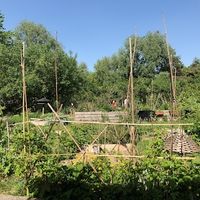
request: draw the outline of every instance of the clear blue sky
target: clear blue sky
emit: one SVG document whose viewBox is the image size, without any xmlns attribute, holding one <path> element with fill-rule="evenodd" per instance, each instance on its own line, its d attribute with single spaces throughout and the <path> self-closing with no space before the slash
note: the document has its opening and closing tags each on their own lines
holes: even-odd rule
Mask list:
<svg viewBox="0 0 200 200">
<path fill-rule="evenodd" d="M 138 35 L 142 36 L 151 31 L 159 31 L 164 32 L 162 16 L 164 15 L 166 19 L 168 31 L 168 38 L 171 45 L 176 51 L 185 65 L 190 65 L 195 57 L 200 58 L 200 0 L 0 0 L 0 11 L 5 15 L 5 21 L 4 25 L 7 30 L 13 30 L 23 19 L 44 25 L 51 34 L 55 35 L 56 30 L 58 33 L 58 40 L 63 46 L 66 52 L 70 50 L 78 54 L 78 62 L 85 62 L 91 71 L 97 60 L 105 56 L 109 56 L 116 52 L 119 48 L 123 46 L 125 39 L 136 31 Z"/>
</svg>

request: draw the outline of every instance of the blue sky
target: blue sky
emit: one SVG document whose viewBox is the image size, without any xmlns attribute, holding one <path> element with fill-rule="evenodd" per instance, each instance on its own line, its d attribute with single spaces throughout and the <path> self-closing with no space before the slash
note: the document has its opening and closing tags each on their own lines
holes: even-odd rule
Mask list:
<svg viewBox="0 0 200 200">
<path fill-rule="evenodd" d="M 109 56 L 116 52 L 123 46 L 125 39 L 136 31 L 138 35 L 142 36 L 151 31 L 159 31 L 164 33 L 164 30 L 162 17 L 165 16 L 168 30 L 168 38 L 169 42 L 186 66 L 190 65 L 195 57 L 200 58 L 200 0 L 0 0 L 0 12 L 4 13 L 5 19 L 4 25 L 7 30 L 13 30 L 23 19 L 44 25 L 51 34 L 55 35 L 56 31 L 58 32 L 58 40 L 63 46 L 66 52 L 71 51 L 78 54 L 78 62 L 85 62 L 91 71 L 95 63 L 104 56 Z"/>
</svg>

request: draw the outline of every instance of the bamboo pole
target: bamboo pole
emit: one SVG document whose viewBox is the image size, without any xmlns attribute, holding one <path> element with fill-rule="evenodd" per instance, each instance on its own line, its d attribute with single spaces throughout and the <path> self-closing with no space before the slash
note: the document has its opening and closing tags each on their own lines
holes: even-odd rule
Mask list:
<svg viewBox="0 0 200 200">
<path fill-rule="evenodd" d="M 102 122 L 86 121 L 78 121 L 64 120 L 63 122 L 67 123 L 82 124 L 88 124 L 105 125 L 111 125 L 128 126 L 132 126 L 130 125 L 135 126 L 192 126 L 195 124 L 193 123 L 120 123 Z M 9 127 L 14 126 L 21 125 L 24 123 L 20 122 L 22 123 L 9 124 Z M 47 122 L 58 122 L 59 120 L 55 121 L 57 120 L 50 120 Z M 31 122 L 30 120 L 29 122 Z"/>
<path fill-rule="evenodd" d="M 173 75 L 173 68 L 174 70 L 172 56 L 170 53 L 169 45 L 167 35 L 167 29 L 166 24 L 164 21 L 165 33 L 165 38 L 166 42 L 167 50 L 169 65 L 169 71 L 170 81 L 171 95 L 171 99 L 172 109 L 171 118 L 172 122 L 174 120 L 174 116 L 176 104 L 176 90 L 175 92 L 176 85 L 175 87 L 176 80 Z"/>
<path fill-rule="evenodd" d="M 93 145 L 98 139 L 106 130 L 108 126 L 105 126 L 104 128 L 97 136 L 92 142 L 90 145 Z"/>
<path fill-rule="evenodd" d="M 97 176 L 103 184 L 107 185 L 104 181 L 100 174 L 99 175 L 96 169 L 90 161 L 88 161 L 89 165 L 91 166 L 93 170 L 96 174 Z"/>
<path fill-rule="evenodd" d="M 29 126 L 28 111 L 27 96 L 26 89 L 25 72 L 25 42 L 23 42 L 22 45 L 21 61 L 22 75 L 22 79 L 23 95 L 23 100 L 22 105 L 23 109 L 22 113 L 23 111 L 23 129 L 24 145 L 24 155 L 25 155 L 27 151 L 26 140 L 27 142 L 26 135 L 26 130 L 28 133 L 28 137 L 29 135 Z M 27 186 L 26 189 L 26 195 L 29 196 L 29 190 Z M 29 147 L 29 152 L 30 150 L 30 146 Z M 28 144 L 30 145 L 30 143 Z"/>
<path fill-rule="evenodd" d="M 177 76 L 177 72 L 176 67 L 173 67 L 174 73 L 173 78 L 174 76 L 174 94 L 176 98 L 176 86 Z M 177 105 L 176 104 L 176 106 L 177 106 Z"/>
<path fill-rule="evenodd" d="M 23 129 L 24 145 L 24 154 L 26 151 L 26 143 L 25 145 L 26 139 L 26 132 L 25 128 L 26 124 L 26 116 L 25 109 L 26 107 L 25 102 L 26 104 L 25 97 L 26 86 L 25 83 L 25 44 L 23 41 L 22 46 L 21 61 L 22 77 L 22 82 L 23 86 L 22 84 L 23 92 L 22 107 L 23 123 Z"/>
<path fill-rule="evenodd" d="M 82 151 L 79 145 L 75 139 L 66 127 L 63 125 L 63 127 L 73 141 L 76 145 L 80 152 L 81 151 Z M 60 117 L 59 116 L 52 107 L 49 103 L 47 104 L 54 114 L 55 114 L 56 118 L 60 121 Z"/>
<path fill-rule="evenodd" d="M 133 105 L 134 101 L 133 86 L 133 59 L 132 44 L 132 40 L 133 39 L 129 38 L 129 46 L 130 62 L 130 87 L 131 93 L 130 91 L 131 99 L 131 103 L 130 101 L 131 107 L 131 120 L 133 124 L 134 122 L 134 103 Z"/>
<path fill-rule="evenodd" d="M 9 151 L 10 145 L 10 139 L 9 126 L 8 121 L 6 121 L 6 125 L 7 135 L 7 147 Z"/>
<path fill-rule="evenodd" d="M 149 157 L 146 155 L 129 155 L 113 154 L 97 154 L 89 153 L 85 153 L 84 152 L 85 156 L 90 157 L 94 157 L 92 158 L 99 157 L 107 157 L 124 158 L 128 158 L 145 159 L 151 159 L 151 157 Z M 76 155 L 76 153 L 61 153 L 57 154 L 59 153 L 44 154 L 38 153 L 40 154 L 30 155 L 29 157 L 30 159 L 33 158 L 41 156 L 67 156 Z M 200 158 L 196 157 L 187 157 L 175 156 L 173 157 L 169 157 L 171 158 L 170 159 L 183 160 L 197 160 Z M 170 158 L 167 158 L 160 156 L 156 156 L 158 157 L 153 157 L 155 160 L 155 158 L 158 159 L 169 159 Z"/>
<path fill-rule="evenodd" d="M 118 143 L 116 143 L 113 148 L 109 151 L 109 153 L 113 152 L 117 145 L 122 144 L 120 142 Z M 120 137 L 119 141 L 120 141 L 126 136 L 126 132 L 122 137 Z"/>
<path fill-rule="evenodd" d="M 104 122 L 100 122 L 84 121 L 71 121 L 65 120 L 67 121 L 62 121 L 68 123 L 83 124 L 92 124 L 107 125 L 115 125 L 130 126 L 192 126 L 195 124 L 193 123 L 165 123 L 167 124 L 163 123 L 118 123 Z"/>
<path fill-rule="evenodd" d="M 133 124 L 135 121 L 135 115 L 134 108 L 135 110 L 134 101 L 134 89 L 133 84 L 134 86 L 133 79 L 133 67 L 135 55 L 136 45 L 136 37 L 135 35 L 134 42 L 134 48 L 132 52 L 132 39 L 130 36 L 129 40 L 130 62 L 130 86 L 131 92 L 130 90 L 131 98 L 131 120 Z M 135 128 L 136 127 L 132 126 L 130 128 L 130 136 L 132 144 L 132 153 L 134 156 L 135 152 Z"/>
<path fill-rule="evenodd" d="M 153 83 L 154 85 L 153 80 L 152 78 L 151 83 L 151 97 L 150 102 L 151 100 L 150 105 L 151 103 L 150 107 L 151 105 L 151 110 L 154 110 L 154 103 L 153 105 L 154 100 L 154 96 L 153 91 L 154 93 L 154 89 L 153 85 L 154 87 Z"/>
<path fill-rule="evenodd" d="M 131 91 L 130 87 L 131 83 L 130 85 L 131 80 L 130 79 L 130 74 L 129 76 L 128 85 L 127 90 L 128 88 L 127 92 L 127 96 L 126 97 L 128 101 L 129 103 L 130 101 L 130 89 Z M 128 108 L 128 107 L 127 106 L 127 108 Z"/>
<path fill-rule="evenodd" d="M 173 65 L 172 54 L 170 54 L 170 52 L 167 36 L 167 27 L 165 22 L 164 20 L 165 34 L 165 38 L 166 42 L 167 50 L 169 65 L 169 73 L 170 79 L 171 95 L 171 122 L 175 121 L 174 120 L 174 116 L 176 108 L 176 90 L 175 92 L 176 86 L 175 87 L 176 82 L 176 78 L 174 78 L 173 73 L 173 69 L 174 69 Z M 174 130 L 173 132 L 173 126 L 171 126 L 171 147 L 170 154 L 172 154 L 173 150 L 174 135 L 173 134 Z"/>
<path fill-rule="evenodd" d="M 58 92 L 58 74 L 57 59 L 57 48 L 56 46 L 55 53 L 55 61 L 54 65 L 55 71 L 55 91 L 56 95 L 55 93 L 56 97 L 56 109 L 57 113 L 59 109 L 59 105 Z M 56 33 L 56 43 L 57 41 L 57 31 Z"/>
</svg>

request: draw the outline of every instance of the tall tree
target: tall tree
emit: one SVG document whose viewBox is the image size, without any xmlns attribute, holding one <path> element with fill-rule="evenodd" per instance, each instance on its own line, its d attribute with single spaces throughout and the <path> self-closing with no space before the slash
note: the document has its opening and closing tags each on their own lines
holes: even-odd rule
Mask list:
<svg viewBox="0 0 200 200">
<path fill-rule="evenodd" d="M 4 27 L 3 26 L 4 18 L 2 14 L 0 14 L 0 71 L 1 69 L 0 78 L 0 106 L 5 106 L 8 110 L 9 106 L 11 108 L 19 105 L 18 103 L 20 96 L 20 81 L 18 78 L 20 73 L 19 70 L 20 56 L 20 52 L 18 55 L 19 50 L 18 45 L 14 45 L 13 40 L 14 33 L 5 31 Z"/>
<path fill-rule="evenodd" d="M 145 36 L 137 38 L 138 42 L 137 41 L 136 55 L 135 68 L 135 72 L 136 76 L 150 77 L 154 77 L 154 75 L 159 73 L 162 71 L 169 71 L 169 65 L 166 42 L 165 41 L 165 36 L 161 34 L 161 33 L 157 31 L 158 32 L 150 32 L 145 35 Z M 176 54 L 175 50 L 170 46 L 169 47 L 171 56 L 173 60 L 174 67 L 176 67 L 178 72 L 183 66 L 183 65 L 179 58 Z M 126 48 L 128 48 L 128 45 L 126 41 Z"/>
<path fill-rule="evenodd" d="M 135 58 L 133 76 L 134 74 L 134 81 L 136 101 L 145 103 L 149 97 L 150 93 L 149 89 L 144 90 L 144 87 L 141 87 L 141 84 L 146 85 L 148 87 L 151 82 L 148 78 L 152 79 L 156 78 L 154 77 L 161 72 L 169 71 L 169 66 L 167 50 L 165 39 L 165 36 L 158 32 L 153 32 L 146 35 L 142 37 L 137 37 L 137 42 Z M 116 54 L 111 57 L 107 57 L 100 60 L 95 64 L 97 84 L 100 90 L 100 92 L 105 98 L 109 99 L 115 98 L 119 99 L 119 101 L 125 98 L 127 91 L 130 61 L 129 60 L 129 47 L 128 40 L 126 40 L 124 47 L 119 50 Z M 173 63 L 177 70 L 179 72 L 183 66 L 179 58 L 176 54 L 175 50 L 170 47 L 170 53 L 173 59 Z M 135 35 L 131 38 L 134 40 Z M 146 95 L 140 95 L 144 93 Z M 143 81 L 140 80 L 143 79 Z"/>
<path fill-rule="evenodd" d="M 4 16 L 0 13 L 0 43 L 3 43 L 4 37 L 3 38 L 4 33 L 4 29 L 3 24 L 4 20 Z"/>
<path fill-rule="evenodd" d="M 27 48 L 26 58 L 27 76 L 28 92 L 28 96 L 34 98 L 38 98 L 44 96 L 48 97 L 53 103 L 55 100 L 55 61 L 57 66 L 58 90 L 59 99 L 60 103 L 63 103 L 67 105 L 74 99 L 76 95 L 81 89 L 82 78 L 79 72 L 79 67 L 76 58 L 76 56 L 71 53 L 68 54 L 64 52 L 61 46 L 57 41 L 42 25 L 38 25 L 30 22 L 22 22 L 16 29 L 16 36 L 17 40 L 21 41 L 25 41 Z"/>
<path fill-rule="evenodd" d="M 0 55 L 0 62 L 3 73 L 0 74 L 0 82 L 1 102 L 8 107 L 10 105 L 14 108 L 13 103 L 18 104 L 14 107 L 21 107 L 22 89 L 21 80 L 20 57 L 22 42 L 25 42 L 26 46 L 25 57 L 25 68 L 27 87 L 27 93 L 29 105 L 30 107 L 34 102 L 34 100 L 44 97 L 49 98 L 54 105 L 55 103 L 55 62 L 57 66 L 58 88 L 59 102 L 68 105 L 77 98 L 77 93 L 81 92 L 83 79 L 80 72 L 79 66 L 76 60 L 76 56 L 71 53 L 68 54 L 64 52 L 60 44 L 56 40 L 42 25 L 38 25 L 31 22 L 22 22 L 11 35 L 12 42 L 10 46 L 5 45 L 0 47 L 1 54 Z M 12 104 L 8 105 L 8 101 Z"/>
</svg>

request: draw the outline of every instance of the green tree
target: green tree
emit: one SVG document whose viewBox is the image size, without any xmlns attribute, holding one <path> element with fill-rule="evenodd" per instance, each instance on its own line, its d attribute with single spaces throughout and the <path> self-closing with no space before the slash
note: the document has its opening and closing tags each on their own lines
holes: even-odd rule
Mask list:
<svg viewBox="0 0 200 200">
<path fill-rule="evenodd" d="M 4 17 L 0 12 L 0 42 L 1 44 L 5 42 L 5 38 L 4 37 L 5 33 L 3 24 L 4 22 Z"/>
<path fill-rule="evenodd" d="M 19 68 L 20 60 L 20 50 L 18 44 L 14 44 L 14 34 L 11 32 L 6 32 L 3 26 L 4 18 L 2 14 L 0 14 L 0 67 L 1 71 L 0 76 L 0 104 L 1 106 L 5 106 L 5 109 L 9 110 L 13 107 L 16 107 L 15 108 L 19 106 L 18 101 L 20 101 L 20 86 L 21 82 L 18 78 L 20 74 Z"/>
<path fill-rule="evenodd" d="M 158 32 L 150 32 L 145 35 L 145 36 L 141 37 L 137 37 L 136 51 L 135 66 L 135 76 L 151 77 L 163 71 L 169 71 L 169 64 L 166 44 L 165 37 L 164 35 L 157 31 Z M 177 71 L 181 71 L 180 70 L 183 66 L 183 65 L 180 60 L 180 59 L 176 54 L 175 50 L 170 46 L 169 47 L 170 53 L 173 60 L 173 64 L 175 68 L 176 67 Z M 128 41 L 126 41 L 126 47 L 128 50 Z"/>
<path fill-rule="evenodd" d="M 134 93 L 136 98 L 136 102 L 141 104 L 145 104 L 149 102 L 150 96 L 152 92 L 151 89 L 151 82 L 154 78 L 156 82 L 159 77 L 158 74 L 162 72 L 169 72 L 169 64 L 166 44 L 165 40 L 165 36 L 158 32 L 151 32 L 146 35 L 142 37 L 137 37 L 134 67 L 133 75 L 134 77 Z M 128 40 L 126 40 L 124 47 L 120 49 L 117 53 L 110 57 L 106 57 L 98 61 L 95 66 L 96 72 L 95 70 L 96 84 L 99 90 L 99 94 L 98 95 L 100 104 L 107 104 L 110 99 L 116 99 L 120 102 L 126 97 L 128 88 L 128 82 L 130 70 L 129 51 L 129 47 Z M 173 62 L 174 68 L 175 66 L 179 75 L 183 66 L 179 58 L 176 54 L 175 50 L 169 47 Z M 164 84 L 165 92 L 164 96 L 168 97 L 167 92 L 170 93 L 170 87 L 169 82 L 164 83 L 166 79 L 160 81 Z M 159 86 L 154 89 L 155 97 L 164 89 L 161 89 L 162 85 L 156 85 Z M 132 44 L 134 40 L 134 36 L 132 36 Z M 144 107 L 139 105 L 136 107 Z"/>
<path fill-rule="evenodd" d="M 67 53 L 64 52 L 61 46 L 56 40 L 42 25 L 38 25 L 31 22 L 22 22 L 12 34 L 10 45 L 0 44 L 0 60 L 2 73 L 0 75 L 1 81 L 0 79 L 1 104 L 6 106 L 6 108 L 12 108 L 12 111 L 21 106 L 22 93 L 21 72 L 20 62 L 22 47 L 22 42 L 25 42 L 25 69 L 27 89 L 27 93 L 29 106 L 33 105 L 35 100 L 44 97 L 49 98 L 54 105 L 55 101 L 55 65 L 57 68 L 58 86 L 59 102 L 65 105 L 69 105 L 73 101 L 79 100 L 78 96 L 84 88 L 83 85 L 84 85 L 86 76 L 82 76 L 82 67 L 78 65 L 76 58 L 71 52 Z"/>
<path fill-rule="evenodd" d="M 20 69 L 20 49 L 19 45 L 9 45 L 11 46 L 4 45 L 0 45 L 0 64 L 1 68 L 0 79 L 0 94 L 1 104 L 3 105 L 9 110 L 13 108 L 15 109 L 19 107 L 20 105 L 19 103 L 21 99 L 21 79 L 19 78 L 21 74 Z"/>
<path fill-rule="evenodd" d="M 199 110 L 200 106 L 200 100 L 199 102 L 200 97 L 199 93 L 200 87 L 200 64 L 199 59 L 195 58 L 192 64 L 188 67 L 183 69 L 182 72 L 181 76 L 178 77 L 177 84 L 177 89 L 178 101 L 180 108 L 182 111 L 183 117 L 190 121 L 197 122 L 200 120 Z"/>
<path fill-rule="evenodd" d="M 196 57 L 196 59 L 195 57 L 191 65 L 191 66 L 188 67 L 196 68 L 200 68 L 200 59 Z"/>
<path fill-rule="evenodd" d="M 16 36 L 17 40 L 21 41 L 25 41 L 27 46 L 26 61 L 27 73 L 28 95 L 33 98 L 39 98 L 45 96 L 54 102 L 55 98 L 55 65 L 57 68 L 58 86 L 59 102 L 68 105 L 73 101 L 77 101 L 77 95 L 82 91 L 85 80 L 82 75 L 81 71 L 83 71 L 81 65 L 79 66 L 76 59 L 76 55 L 73 55 L 72 52 L 66 53 L 63 50 L 60 44 L 56 40 L 42 25 L 38 25 L 30 22 L 22 22 L 16 29 Z"/>
<path fill-rule="evenodd" d="M 128 72 L 124 71 L 120 68 L 121 64 L 118 55 L 114 55 L 110 58 L 106 57 L 101 60 L 99 60 L 95 66 L 96 71 L 95 74 L 96 85 L 97 85 L 99 92 L 98 97 L 98 103 L 100 107 L 105 107 L 106 109 L 110 108 L 109 104 L 113 98 L 118 101 L 118 104 L 121 104 L 121 101 L 126 97 L 127 85 Z"/>
</svg>

